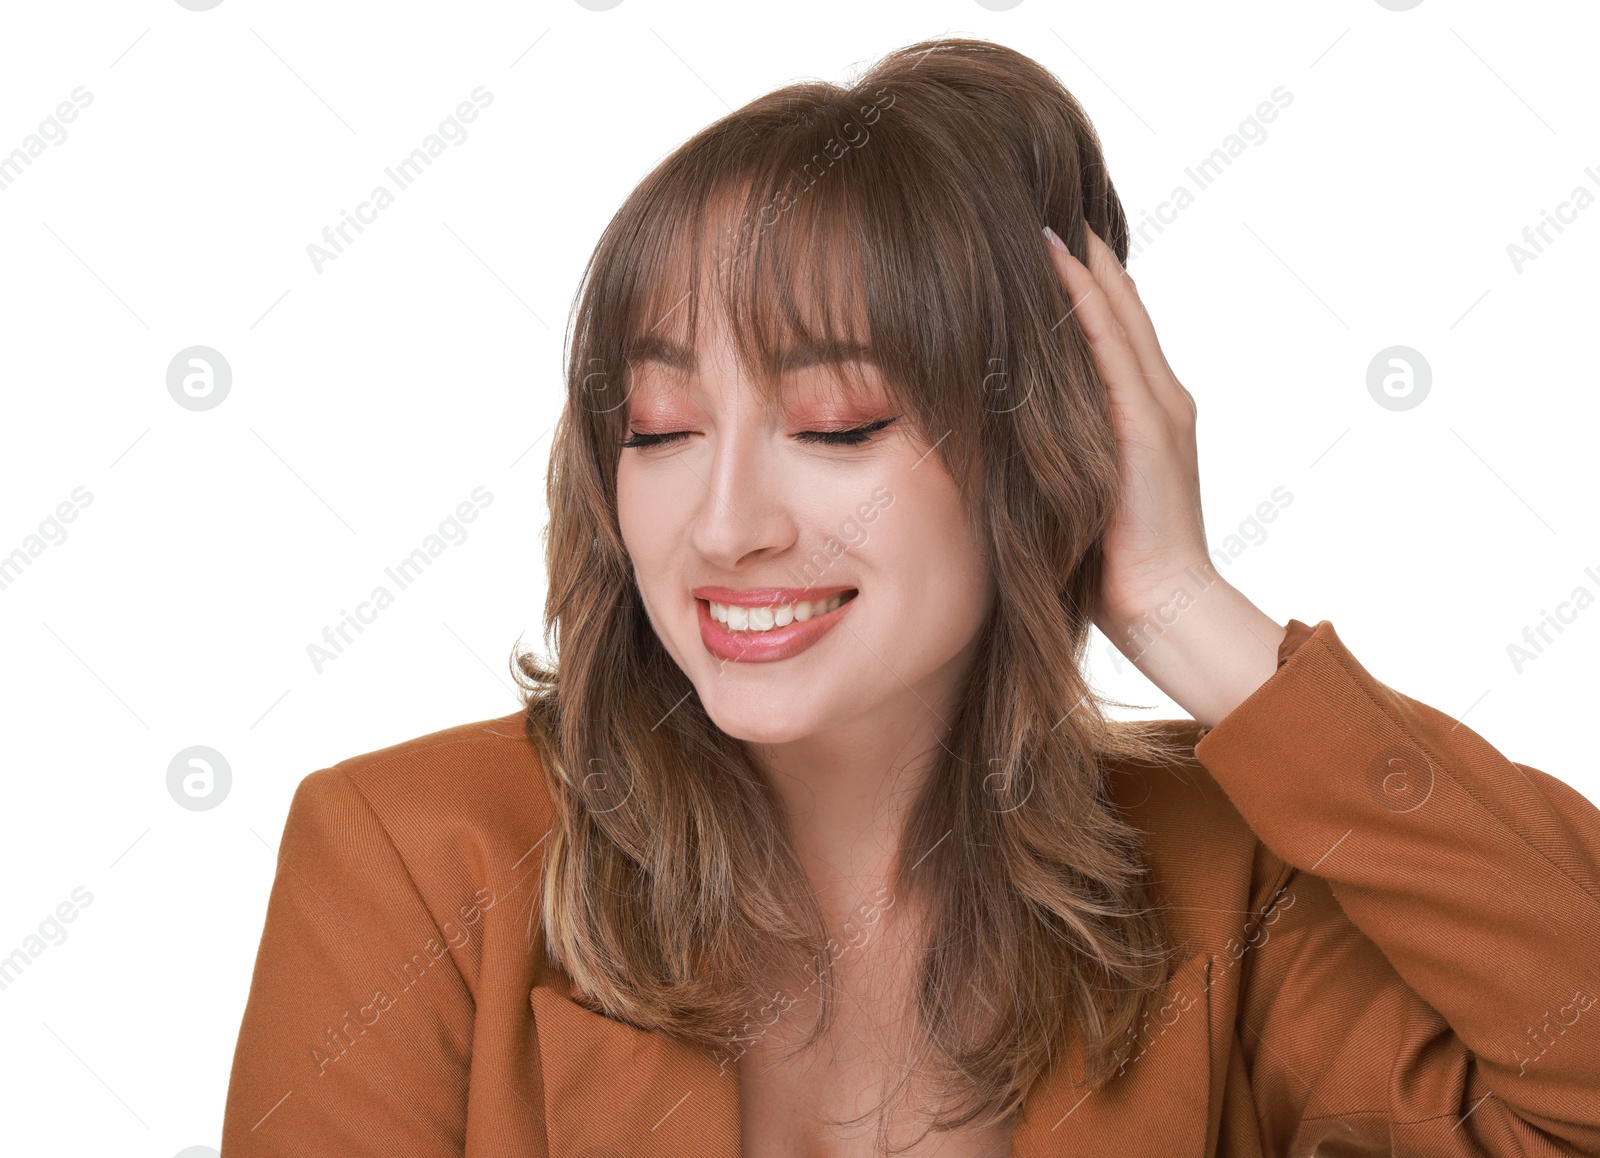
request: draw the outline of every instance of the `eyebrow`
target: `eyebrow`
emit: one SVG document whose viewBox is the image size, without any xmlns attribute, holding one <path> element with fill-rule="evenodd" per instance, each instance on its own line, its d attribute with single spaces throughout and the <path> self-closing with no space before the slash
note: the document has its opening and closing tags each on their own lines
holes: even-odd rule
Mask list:
<svg viewBox="0 0 1600 1158">
<path fill-rule="evenodd" d="M 875 363 L 876 359 L 869 345 L 848 341 L 802 341 L 780 351 L 778 370 L 782 373 L 816 366 L 857 362 Z M 640 335 L 625 345 L 625 357 L 632 362 L 653 361 L 684 372 L 693 372 L 697 360 L 688 348 L 670 339 Z"/>
</svg>

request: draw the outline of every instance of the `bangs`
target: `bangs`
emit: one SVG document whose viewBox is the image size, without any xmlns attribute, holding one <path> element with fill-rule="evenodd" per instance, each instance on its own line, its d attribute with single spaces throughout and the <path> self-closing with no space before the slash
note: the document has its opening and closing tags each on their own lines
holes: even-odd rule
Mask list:
<svg viewBox="0 0 1600 1158">
<path fill-rule="evenodd" d="M 895 398 L 895 386 L 884 377 L 866 292 L 869 258 L 863 251 L 864 227 L 841 174 L 828 172 L 816 180 L 833 183 L 832 196 L 824 196 L 793 178 L 771 184 L 757 177 L 703 191 L 685 184 L 683 204 L 663 204 L 650 217 L 662 227 L 647 232 L 636 254 L 637 276 L 615 314 L 621 332 L 622 360 L 628 368 L 647 358 L 683 375 L 693 371 L 707 311 L 715 312 L 743 372 L 765 405 L 778 406 L 786 379 L 818 369 L 829 371 L 831 387 L 849 398 L 871 393 L 870 368 Z M 778 156 L 774 167 L 789 168 Z"/>
</svg>

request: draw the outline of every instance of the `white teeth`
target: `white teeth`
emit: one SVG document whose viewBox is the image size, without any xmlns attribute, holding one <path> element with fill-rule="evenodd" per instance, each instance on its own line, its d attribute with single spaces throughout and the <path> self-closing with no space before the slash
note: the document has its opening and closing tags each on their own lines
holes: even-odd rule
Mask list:
<svg viewBox="0 0 1600 1158">
<path fill-rule="evenodd" d="M 821 615 L 835 610 L 844 600 L 844 592 L 822 600 L 801 602 L 772 606 L 752 607 L 708 601 L 712 619 L 733 631 L 763 632 L 795 622 L 805 622 L 815 615 Z"/>
</svg>

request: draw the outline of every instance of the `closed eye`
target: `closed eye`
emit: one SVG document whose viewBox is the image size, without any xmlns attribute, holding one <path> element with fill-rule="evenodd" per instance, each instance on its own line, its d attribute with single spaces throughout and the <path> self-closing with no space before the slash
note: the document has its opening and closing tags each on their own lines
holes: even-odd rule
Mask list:
<svg viewBox="0 0 1600 1158">
<path fill-rule="evenodd" d="M 687 436 L 688 432 L 674 432 L 659 434 L 653 434 L 634 432 L 630 430 L 629 436 L 619 444 L 625 448 L 647 448 L 665 444 L 678 440 Z"/>
<path fill-rule="evenodd" d="M 832 445 L 861 445 L 869 441 L 872 435 L 892 424 L 900 416 L 896 416 L 866 425 L 842 431 L 803 431 L 797 437 L 803 441 Z"/>
<path fill-rule="evenodd" d="M 803 431 L 796 435 L 799 440 L 815 444 L 849 446 L 859 446 L 869 441 L 873 435 L 897 421 L 899 415 L 859 427 L 836 431 Z M 668 432 L 655 434 L 630 431 L 629 436 L 619 444 L 625 448 L 647 448 L 671 444 L 688 436 L 688 431 Z"/>
</svg>

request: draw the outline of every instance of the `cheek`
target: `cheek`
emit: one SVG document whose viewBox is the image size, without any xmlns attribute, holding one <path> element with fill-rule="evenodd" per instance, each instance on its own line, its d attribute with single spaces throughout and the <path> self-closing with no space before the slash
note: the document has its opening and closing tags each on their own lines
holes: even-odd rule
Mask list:
<svg viewBox="0 0 1600 1158">
<path fill-rule="evenodd" d="M 656 554 L 656 546 L 663 537 L 662 518 L 668 505 L 663 499 L 665 487 L 632 469 L 625 454 L 623 460 L 619 463 L 617 481 L 618 500 L 617 507 L 619 527 L 626 547 L 635 560 Z"/>
<path fill-rule="evenodd" d="M 938 485 L 930 487 L 924 479 L 914 475 L 889 485 L 894 501 L 880 509 L 874 522 L 865 526 L 874 567 L 882 571 L 906 597 L 900 607 L 925 620 L 929 613 L 936 613 L 940 622 L 964 630 L 984 614 L 992 587 L 985 545 L 972 528 L 953 483 L 941 477 Z"/>
<path fill-rule="evenodd" d="M 632 469 L 625 454 L 617 475 L 617 513 L 619 530 L 641 592 L 646 594 L 674 581 L 674 568 L 687 547 L 693 495 L 684 491 L 685 484 L 696 485 L 693 474 L 683 470 L 661 470 L 658 464 L 645 464 L 642 469 Z"/>
<path fill-rule="evenodd" d="M 645 524 L 639 507 L 643 491 L 635 484 L 634 475 L 627 464 L 625 454 L 623 460 L 619 465 L 617 472 L 617 510 L 619 527 L 626 546 L 631 554 L 634 550 L 635 529 Z"/>
</svg>

